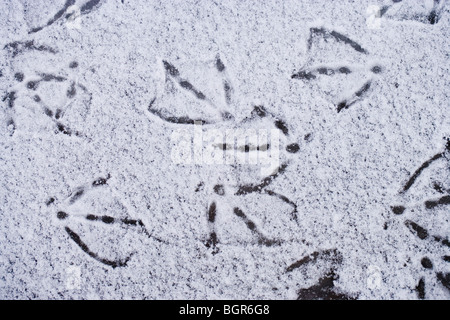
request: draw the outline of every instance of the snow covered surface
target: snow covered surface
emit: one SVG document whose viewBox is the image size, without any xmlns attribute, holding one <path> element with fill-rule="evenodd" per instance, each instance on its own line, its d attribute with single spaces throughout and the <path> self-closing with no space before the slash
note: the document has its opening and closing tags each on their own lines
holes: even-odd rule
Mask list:
<svg viewBox="0 0 450 320">
<path fill-rule="evenodd" d="M 449 13 L 446 1 L 248 1 L 38 0 L 1 0 L 0 5 L 0 106 L 0 297 L 6 299 L 272 299 L 323 298 L 386 299 L 449 299 L 449 226 L 450 160 L 449 77 Z M 265 172 L 259 164 L 211 163 L 196 157 L 195 151 L 217 150 L 225 130 L 267 130 L 270 149 L 243 151 L 245 143 L 225 152 L 271 154 L 271 172 Z M 194 155 L 176 162 L 176 147 L 187 145 Z M 195 147 L 199 132 L 210 142 Z"/>
</svg>

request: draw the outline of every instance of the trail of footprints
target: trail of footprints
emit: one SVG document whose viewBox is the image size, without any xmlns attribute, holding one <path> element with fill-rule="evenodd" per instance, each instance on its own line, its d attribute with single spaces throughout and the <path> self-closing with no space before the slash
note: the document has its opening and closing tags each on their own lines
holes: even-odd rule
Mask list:
<svg viewBox="0 0 450 320">
<path fill-rule="evenodd" d="M 55 124 L 57 131 L 67 135 L 82 136 L 79 132 L 72 129 L 63 124 L 64 108 L 50 110 L 40 96 L 36 93 L 41 83 L 50 82 L 65 84 L 67 99 L 73 99 L 81 91 L 93 98 L 85 86 L 66 77 L 55 74 L 40 73 L 35 80 L 25 82 L 26 76 L 20 71 L 13 76 L 18 83 L 25 83 L 21 90 L 11 90 L 4 95 L 2 100 L 6 105 L 10 115 L 7 125 L 15 128 L 14 113 L 16 98 L 21 94 L 31 94 L 42 110 Z M 353 299 L 357 297 L 338 291 L 333 284 L 338 279 L 337 268 L 342 262 L 342 254 L 336 249 L 315 252 L 293 263 L 284 272 L 288 274 L 304 266 L 329 261 L 334 265 L 314 286 L 298 290 L 298 299 Z M 307 82 L 320 81 L 320 77 L 332 77 L 338 75 L 349 75 L 355 72 L 363 72 L 373 75 L 380 75 L 384 69 L 379 65 L 364 67 L 343 64 L 339 66 L 322 64 L 306 66 L 293 74 L 290 78 Z M 232 195 L 239 198 L 249 194 L 259 194 L 277 198 L 291 207 L 289 214 L 292 221 L 298 222 L 298 209 L 296 204 L 286 196 L 268 189 L 275 179 L 285 174 L 288 163 L 284 163 L 272 174 L 267 176 L 257 183 L 238 186 Z M 165 242 L 149 234 L 142 220 L 125 217 L 119 218 L 106 215 L 98 215 L 91 213 L 82 215 L 74 214 L 67 210 L 57 210 L 56 215 L 57 219 L 63 222 L 73 219 L 80 219 L 93 223 L 108 225 L 117 225 L 143 233 L 159 242 Z M 229 111 L 220 108 L 189 80 L 185 78 L 175 65 L 163 59 L 162 63 L 167 77 L 183 90 L 217 111 L 222 121 L 234 121 L 234 117 Z M 358 55 L 368 56 L 368 52 L 361 45 L 339 32 L 322 28 L 311 28 L 307 46 L 309 54 L 316 38 L 329 39 L 349 47 Z M 126 266 L 132 255 L 117 259 L 109 259 L 91 250 L 78 233 L 67 225 L 63 227 L 68 237 L 86 254 L 100 263 L 114 268 Z M 251 216 L 238 207 L 234 207 L 232 212 L 253 234 L 257 244 L 263 246 L 282 245 L 283 239 L 271 239 L 256 225 Z M 197 123 L 210 124 L 215 122 L 208 119 L 194 118 L 187 115 L 169 115 L 155 107 L 156 97 L 150 101 L 147 109 L 149 113 L 165 122 L 177 125 L 187 125 Z M 218 235 L 216 221 L 219 202 L 211 201 L 206 211 L 209 232 L 204 243 L 216 255 L 220 250 L 221 240 Z M 354 92 L 335 104 L 338 113 L 348 108 L 369 96 L 375 78 L 371 77 L 358 84 Z M 9 51 L 12 58 L 29 51 L 38 51 L 53 54 L 58 53 L 53 48 L 43 45 L 39 45 L 31 40 L 23 42 L 14 42 L 6 45 L 4 49 Z M 431 235 L 429 231 L 409 218 L 403 222 L 410 232 L 422 240 L 432 241 L 444 246 L 450 246 L 449 240 L 437 235 Z M 289 129 L 287 124 L 261 106 L 255 106 L 252 112 L 243 122 L 266 118 L 272 119 L 274 125 L 284 136 L 289 137 Z M 216 55 L 215 68 L 221 80 L 225 102 L 229 106 L 232 100 L 233 88 L 228 78 L 225 63 Z M 403 187 L 402 192 L 407 192 L 422 172 L 436 161 L 449 158 L 450 143 L 447 143 L 446 150 L 436 155 L 422 164 Z M 110 177 L 96 179 L 90 184 L 79 188 L 65 200 L 69 207 L 77 202 L 92 189 L 104 187 Z M 69 8 L 75 4 L 76 0 L 67 0 L 64 5 L 45 25 L 33 28 L 29 33 L 36 33 L 62 19 L 71 19 Z M 434 189 L 444 194 L 439 198 L 426 200 L 424 204 L 427 211 L 450 203 L 449 191 L 436 181 Z M 249 152 L 253 150 L 267 151 L 271 145 L 244 145 L 235 150 L 230 146 L 224 144 L 216 146 L 226 152 L 231 151 Z M 101 0 L 84 1 L 79 13 L 87 14 L 101 5 Z M 433 24 L 439 21 L 441 7 L 440 1 L 436 0 L 434 10 L 428 14 L 427 22 Z M 436 277 L 441 284 L 450 290 L 450 273 L 436 272 Z M 423 299 L 426 295 L 425 277 L 421 277 L 416 288 L 419 298 Z M 227 196 L 225 186 L 217 182 L 212 191 L 220 198 Z M 286 152 L 294 154 L 300 150 L 300 146 L 295 142 L 286 146 Z M 426 269 L 433 269 L 433 263 L 429 257 L 423 257 L 420 264 Z M 395 215 L 402 215 L 406 209 L 402 204 L 390 207 Z M 398 2 L 393 0 L 394 4 L 383 7 L 380 15 L 386 14 Z M 204 188 L 206 182 L 201 182 L 194 191 L 198 192 Z M 68 65 L 69 69 L 77 69 L 78 63 L 74 61 Z M 47 206 L 52 206 L 56 200 L 53 196 L 46 202 Z M 312 134 L 306 134 L 304 140 L 309 142 L 312 138 Z M 441 257 L 446 262 L 450 262 L 450 255 Z"/>
<path fill-rule="evenodd" d="M 357 297 L 337 291 L 333 282 L 338 279 L 337 271 L 333 268 L 311 287 L 298 290 L 298 299 L 354 299 Z M 259 183 L 239 186 L 233 195 L 237 197 L 252 193 L 266 194 L 280 199 L 292 207 L 291 215 L 293 220 L 297 220 L 297 205 L 285 196 L 267 189 L 274 179 L 285 173 L 287 162 L 278 168 L 277 172 L 262 179 Z M 292 79 L 308 81 L 316 80 L 319 76 L 332 76 L 336 74 L 351 74 L 355 68 L 347 65 L 338 66 L 321 66 L 305 68 L 292 75 Z M 279 245 L 284 242 L 280 239 L 271 239 L 265 236 L 264 232 L 258 228 L 250 216 L 238 207 L 233 207 L 233 214 L 239 218 L 253 234 L 258 244 L 265 246 Z M 286 274 L 307 264 L 318 263 L 322 260 L 331 260 L 337 267 L 342 261 L 342 255 L 335 249 L 330 250 L 318 251 L 292 264 L 286 270 Z M 311 48 L 313 37 L 330 37 L 337 41 L 347 45 L 360 54 L 367 55 L 367 51 L 357 43 L 340 33 L 320 28 L 311 28 L 311 37 L 308 42 L 308 48 Z M 207 209 L 207 217 L 210 233 L 205 244 L 215 254 L 219 253 L 220 240 L 218 236 L 216 222 L 217 204 L 214 200 Z M 181 87 L 195 96 L 200 100 L 207 100 L 206 96 L 188 81 L 182 78 L 177 68 L 171 63 L 164 61 L 164 66 L 168 75 L 176 80 Z M 369 79 L 360 85 L 356 91 L 336 105 L 337 113 L 351 106 L 367 96 L 372 85 L 373 79 Z M 446 247 L 450 245 L 448 239 L 435 235 L 431 236 L 427 230 L 413 221 L 405 220 L 404 224 L 410 231 L 422 240 L 431 239 Z M 206 124 L 211 122 L 204 119 L 195 119 L 187 117 L 164 117 L 162 113 L 152 108 L 154 100 L 149 105 L 148 111 L 167 122 L 178 124 L 192 124 L 196 121 Z M 448 158 L 449 142 L 446 151 L 437 154 L 421 166 L 406 183 L 402 192 L 406 192 L 413 184 L 422 171 L 435 161 L 444 158 Z M 431 199 L 424 202 L 426 209 L 430 210 L 450 203 L 450 197 L 447 190 L 435 181 L 434 188 L 439 191 L 448 194 L 436 199 Z M 271 114 L 262 106 L 255 106 L 248 119 L 262 118 Z M 274 125 L 287 137 L 289 133 L 287 124 L 283 121 L 274 117 Z M 436 272 L 436 277 L 443 286 L 449 289 L 449 273 Z M 419 298 L 423 299 L 425 295 L 425 280 L 422 276 L 416 288 Z M 213 187 L 214 194 L 221 196 L 225 195 L 224 185 L 218 184 Z M 427 269 L 433 269 L 433 262 L 427 257 L 423 257 L 421 261 L 422 266 Z M 367 71 L 375 75 L 381 74 L 383 68 L 378 65 L 372 65 Z M 299 144 L 292 144 L 286 148 L 286 152 L 295 153 L 299 151 Z M 400 215 L 405 210 L 405 206 L 392 206 L 393 214 Z M 218 56 L 216 62 L 217 69 L 222 73 L 226 68 Z M 224 82 L 224 94 L 231 92 L 229 82 Z M 234 118 L 231 115 L 222 116 L 223 122 Z M 197 186 L 197 192 L 204 187 L 204 181 Z M 250 145 L 241 149 L 247 153 L 250 149 Z M 442 259 L 448 263 L 450 256 L 443 256 Z M 227 145 L 221 145 L 222 150 L 229 150 Z M 310 134 L 304 137 L 306 141 L 311 138 Z M 231 97 L 227 97 L 228 102 Z"/>
<path fill-rule="evenodd" d="M 303 258 L 289 266 L 284 272 L 289 273 L 308 264 L 315 264 L 327 261 L 331 262 L 333 266 L 323 277 L 319 279 L 317 284 L 309 288 L 298 290 L 298 299 L 330 299 L 347 300 L 356 298 L 351 295 L 341 292 L 335 288 L 334 283 L 338 278 L 337 268 L 342 262 L 342 254 L 335 249 L 314 252 L 309 256 Z M 268 189 L 275 179 L 285 174 L 289 163 L 283 163 L 271 174 L 263 178 L 257 183 L 237 186 L 233 193 L 234 197 L 242 197 L 254 193 L 276 198 L 289 205 L 292 209 L 289 213 L 291 221 L 298 223 L 298 209 L 296 203 L 283 195 Z M 259 228 L 250 215 L 246 213 L 239 207 L 233 207 L 232 212 L 247 228 L 253 235 L 258 245 L 267 247 L 282 245 L 286 240 L 268 237 L 264 231 Z M 213 255 L 220 252 L 221 241 L 218 235 L 216 221 L 218 212 L 217 207 L 219 203 L 213 200 L 208 206 L 206 214 L 209 231 L 209 235 L 204 243 L 207 248 L 211 249 Z M 175 79 L 181 88 L 185 89 L 187 93 L 193 94 L 198 100 L 207 101 L 207 97 L 189 81 L 183 78 L 179 70 L 171 63 L 163 61 L 167 76 Z M 285 122 L 269 112 L 262 106 L 254 106 L 250 115 L 242 121 L 245 122 L 270 117 L 274 125 L 284 136 L 289 137 L 289 128 Z M 212 123 L 205 119 L 196 119 L 185 116 L 181 117 L 167 117 L 161 112 L 153 108 L 154 98 L 148 108 L 149 112 L 167 122 L 175 124 L 193 124 L 197 121 L 206 124 Z M 271 145 L 263 145 L 255 146 L 245 145 L 237 147 L 237 151 L 246 152 L 253 150 L 267 151 Z M 223 89 L 228 105 L 232 98 L 231 95 L 232 91 L 230 82 L 224 76 L 223 83 Z M 219 198 L 227 196 L 225 185 L 217 184 L 211 189 Z M 301 149 L 297 142 L 286 145 L 286 153 L 295 154 Z M 218 55 L 215 64 L 217 71 L 223 74 L 225 70 L 225 65 Z M 235 118 L 225 111 L 221 111 L 223 121 L 233 120 Z M 232 146 L 224 144 L 217 146 L 224 151 L 235 151 Z M 205 182 L 200 182 L 194 192 L 202 191 L 205 186 Z M 307 142 L 311 141 L 312 135 L 308 134 L 303 138 Z"/>
<path fill-rule="evenodd" d="M 253 185 L 246 185 L 238 186 L 233 195 L 239 197 L 252 193 L 266 194 L 270 197 L 275 197 L 286 203 L 292 208 L 290 214 L 293 221 L 297 221 L 297 205 L 287 197 L 266 188 L 278 177 L 284 174 L 288 165 L 284 163 L 272 174 L 264 178 L 260 182 Z M 268 238 L 262 230 L 260 230 L 250 216 L 237 206 L 233 210 L 233 214 L 241 220 L 254 236 L 259 245 L 269 246 L 282 244 L 282 240 Z M 179 70 L 171 63 L 167 61 L 163 61 L 167 76 L 175 80 L 188 94 L 192 94 L 198 99 L 212 105 L 217 108 L 205 95 L 188 80 L 183 78 Z M 213 200 L 208 207 L 207 212 L 207 217 L 210 233 L 204 244 L 215 254 L 219 252 L 218 248 L 220 241 L 218 236 L 216 223 L 217 207 L 217 203 Z M 250 115 L 242 121 L 246 122 L 268 117 L 272 119 L 274 125 L 284 136 L 289 136 L 289 129 L 285 122 L 269 112 L 262 106 L 255 106 Z M 149 112 L 167 122 L 180 125 L 189 124 L 193 124 L 197 121 L 203 124 L 213 123 L 207 119 L 194 119 L 187 116 L 176 117 L 174 116 L 167 117 L 160 111 L 152 107 L 156 99 L 153 99 L 148 108 Z M 223 94 L 228 105 L 232 98 L 232 86 L 226 75 L 226 68 L 224 62 L 217 55 L 214 64 L 223 84 Z M 261 151 L 266 151 L 270 148 L 270 144 L 253 146 L 249 145 L 237 146 L 237 150 L 232 146 L 222 144 L 216 146 L 225 152 L 248 152 L 256 150 Z M 216 184 L 213 188 L 214 193 L 221 197 L 225 197 L 225 187 L 220 184 Z M 218 110 L 221 115 L 222 121 L 234 121 L 234 116 L 225 110 Z M 286 146 L 287 153 L 294 153 L 298 152 L 300 148 L 297 143 L 293 143 Z M 201 186 L 205 185 L 202 181 Z M 200 186 L 196 188 L 199 190 Z"/>
<path fill-rule="evenodd" d="M 420 240 L 433 242 L 437 245 L 450 248 L 450 242 L 448 238 L 438 235 L 433 234 L 423 226 L 410 219 L 405 219 L 404 222 L 405 227 L 415 236 Z M 450 141 L 448 138 L 444 151 L 438 153 L 422 164 L 412 175 L 401 189 L 400 194 L 406 193 L 415 183 L 419 177 L 426 169 L 431 167 L 436 161 L 445 161 L 450 163 Z M 436 198 L 425 200 L 423 204 L 426 211 L 432 212 L 434 209 L 450 205 L 450 190 L 445 188 L 440 182 L 435 181 L 433 184 L 433 189 L 443 195 Z M 450 272 L 435 271 L 436 278 L 446 289 L 450 291 Z M 426 284 L 425 277 L 421 277 L 415 289 L 417 293 L 418 298 L 422 299 L 426 299 Z M 404 214 L 407 209 L 404 205 L 394 205 L 390 207 L 394 215 L 400 216 Z M 433 263 L 431 259 L 425 256 L 421 260 L 421 264 L 424 269 L 433 269 Z M 446 262 L 450 262 L 450 255 L 445 255 L 439 258 Z M 450 166 L 446 168 L 450 170 Z"/>
</svg>

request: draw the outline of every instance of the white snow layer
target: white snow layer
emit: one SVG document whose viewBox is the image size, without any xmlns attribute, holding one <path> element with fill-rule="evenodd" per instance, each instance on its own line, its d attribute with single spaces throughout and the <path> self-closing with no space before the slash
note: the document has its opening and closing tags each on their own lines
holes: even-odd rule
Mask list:
<svg viewBox="0 0 450 320">
<path fill-rule="evenodd" d="M 450 137 L 449 98 L 449 11 L 445 1 L 235 1 L 51 0 L 1 0 L 0 5 L 0 107 L 0 299 L 250 299 L 343 298 L 366 299 L 449 299 L 449 226 L 450 160 L 447 142 Z M 230 146 L 229 154 L 269 157 L 267 164 L 208 163 L 206 155 Z M 255 130 L 247 142 L 225 145 L 223 134 L 236 130 Z M 177 151 L 181 146 L 188 155 L 177 162 Z M 266 138 L 257 135 L 258 129 L 269 134 Z M 203 126 L 191 124 L 201 118 Z"/>
</svg>

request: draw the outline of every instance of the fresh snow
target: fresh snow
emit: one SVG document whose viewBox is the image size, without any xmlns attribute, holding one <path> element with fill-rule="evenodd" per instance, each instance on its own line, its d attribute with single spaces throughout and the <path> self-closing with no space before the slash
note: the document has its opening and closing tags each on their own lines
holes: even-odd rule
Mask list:
<svg viewBox="0 0 450 320">
<path fill-rule="evenodd" d="M 251 1 L 35 0 L 0 0 L 0 299 L 10 299 L 449 299 L 450 110 L 449 105 L 449 5 L 444 0 L 296 1 Z M 223 147 L 244 157 L 248 163 L 218 163 L 207 157 Z M 237 134 L 237 145 L 225 145 L 226 131 Z M 267 163 L 248 164 L 254 156 L 266 157 Z M 251 134 L 247 141 L 240 139 L 239 130 Z M 260 148 L 245 152 L 245 144 Z"/>
</svg>

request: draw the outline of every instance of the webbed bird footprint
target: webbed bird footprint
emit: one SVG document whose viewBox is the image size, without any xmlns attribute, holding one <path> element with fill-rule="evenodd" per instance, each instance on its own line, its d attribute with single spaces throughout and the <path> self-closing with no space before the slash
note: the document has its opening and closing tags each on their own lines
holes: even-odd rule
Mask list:
<svg viewBox="0 0 450 320">
<path fill-rule="evenodd" d="M 147 109 L 151 114 L 156 116 L 167 122 L 177 124 L 193 124 L 196 120 L 204 124 L 215 123 L 233 119 L 231 107 L 232 97 L 232 87 L 228 77 L 228 72 L 222 59 L 217 54 L 216 58 L 208 61 L 193 63 L 176 63 L 166 60 L 160 61 L 161 74 L 164 79 L 155 97 L 152 98 Z"/>
<path fill-rule="evenodd" d="M 84 136 L 75 128 L 84 124 L 89 113 L 92 100 L 92 95 L 86 87 L 78 80 L 80 72 L 78 62 L 65 59 L 57 55 L 57 51 L 51 47 L 38 44 L 33 41 L 15 42 L 6 45 L 4 49 L 8 51 L 12 59 L 10 74 L 12 84 L 4 94 L 2 100 L 5 106 L 7 120 L 6 124 L 12 136 L 16 130 L 31 131 L 52 130 L 67 135 Z M 55 65 L 55 60 L 60 60 Z M 65 65 L 59 67 L 60 63 Z"/>
<path fill-rule="evenodd" d="M 370 95 L 376 76 L 382 72 L 382 67 L 377 64 L 369 64 L 368 59 L 369 55 L 366 49 L 356 42 L 345 35 L 339 32 L 320 27 L 314 27 L 310 29 L 310 35 L 307 42 L 307 60 L 303 67 L 292 75 L 292 79 L 297 79 L 309 83 L 314 90 L 319 90 L 329 102 L 335 105 L 337 112 L 341 111 L 364 99 Z"/>
<path fill-rule="evenodd" d="M 148 238 L 152 237 L 147 230 L 142 220 L 132 217 L 127 207 L 115 193 L 108 184 L 109 174 L 77 188 L 61 203 L 55 203 L 55 197 L 46 202 L 48 206 L 56 206 L 56 221 L 61 224 L 67 236 L 67 239 L 77 246 L 82 252 L 98 262 L 110 267 L 125 267 L 135 252 L 133 244 L 143 240 L 136 235 L 142 234 Z"/>
</svg>

